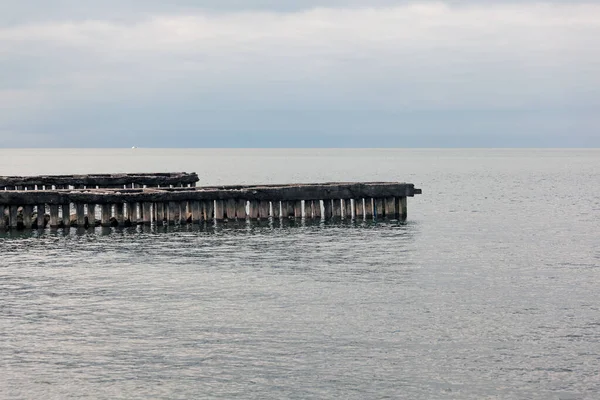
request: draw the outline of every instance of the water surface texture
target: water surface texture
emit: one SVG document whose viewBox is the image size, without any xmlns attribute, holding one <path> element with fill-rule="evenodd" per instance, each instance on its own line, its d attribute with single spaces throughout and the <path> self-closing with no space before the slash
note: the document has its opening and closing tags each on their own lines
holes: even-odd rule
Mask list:
<svg viewBox="0 0 600 400">
<path fill-rule="evenodd" d="M 413 182 L 424 194 L 408 200 L 409 221 L 314 223 L 291 222 L 235 223 L 195 227 L 35 231 L 0 234 L 0 397 L 9 399 L 120 398 L 369 399 L 384 398 L 435 399 L 597 399 L 600 388 L 600 150 L 123 150 L 1 150 L 0 175 L 71 173 L 196 171 L 205 185 L 220 184 L 395 180 Z"/>
</svg>

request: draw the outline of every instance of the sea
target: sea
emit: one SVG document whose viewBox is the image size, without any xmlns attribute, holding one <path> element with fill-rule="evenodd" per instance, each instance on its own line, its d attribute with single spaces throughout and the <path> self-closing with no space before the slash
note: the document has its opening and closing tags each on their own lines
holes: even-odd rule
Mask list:
<svg viewBox="0 0 600 400">
<path fill-rule="evenodd" d="M 131 149 L 1 149 L 0 175 L 16 175 L 177 171 L 198 172 L 200 185 L 361 181 L 401 181 L 413 183 L 424 193 L 409 199 L 407 221 L 290 221 L 237 222 L 197 226 L 109 228 L 31 231 L 0 233 L 0 399 L 555 399 L 600 399 L 600 149 Z"/>
</svg>

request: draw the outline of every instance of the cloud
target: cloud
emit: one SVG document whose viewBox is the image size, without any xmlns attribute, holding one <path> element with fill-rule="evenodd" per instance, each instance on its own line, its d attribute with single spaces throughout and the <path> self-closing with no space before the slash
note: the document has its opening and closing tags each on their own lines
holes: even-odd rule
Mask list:
<svg viewBox="0 0 600 400">
<path fill-rule="evenodd" d="M 581 112 L 600 106 L 600 54 L 595 50 L 600 32 L 600 6 L 583 3 L 528 4 L 503 3 L 481 6 L 471 3 L 409 3 L 397 6 L 380 3 L 379 7 L 344 8 L 336 6 L 294 10 L 258 10 L 238 11 L 212 9 L 183 13 L 193 2 L 178 2 L 173 10 L 162 9 L 159 1 L 146 4 L 155 13 L 129 14 L 122 21 L 114 18 L 35 20 L 0 27 L 0 62 L 4 71 L 0 78 L 0 132 L 45 130 L 68 141 L 78 140 L 76 132 L 87 132 L 92 122 L 108 132 L 123 130 L 148 134 L 149 126 L 163 131 L 174 125 L 183 132 L 250 132 L 247 115 L 251 111 L 253 126 L 265 131 L 294 132 L 298 130 L 322 134 L 328 130 L 347 131 L 373 122 L 373 115 L 379 115 L 388 125 L 376 124 L 381 132 L 392 131 L 407 112 L 424 118 L 449 112 L 476 116 L 476 112 L 498 112 L 477 123 L 483 130 L 496 127 L 502 113 L 534 111 L 538 119 L 553 113 Z M 311 122 L 301 115 L 328 112 L 339 119 L 322 116 Z M 424 132 L 434 132 L 438 125 L 416 122 L 412 126 L 421 126 Z M 528 126 L 558 134 L 546 124 L 530 122 Z M 285 111 L 288 119 L 280 122 L 276 114 Z M 598 128 L 586 117 L 587 130 Z M 351 114 L 366 114 L 358 122 Z M 120 10 L 115 2 L 112 14 Z"/>
<path fill-rule="evenodd" d="M 221 13 L 245 11 L 270 11 L 283 13 L 307 10 L 318 8 L 335 8 L 333 9 L 398 7 L 414 3 L 414 0 L 254 0 L 172 0 L 168 1 L 158 0 L 104 0 L 100 2 L 93 0 L 19 0 L 3 6 L 3 12 L 0 16 L 0 24 L 19 24 L 30 21 L 64 21 L 97 19 L 108 20 L 125 20 L 160 14 Z M 485 4 L 531 4 L 540 3 L 540 0 L 488 0 Z M 482 4 L 476 0 L 448 0 L 444 3 L 455 6 Z M 554 4 L 572 4 L 574 0 L 547 0 L 543 3 Z"/>
</svg>

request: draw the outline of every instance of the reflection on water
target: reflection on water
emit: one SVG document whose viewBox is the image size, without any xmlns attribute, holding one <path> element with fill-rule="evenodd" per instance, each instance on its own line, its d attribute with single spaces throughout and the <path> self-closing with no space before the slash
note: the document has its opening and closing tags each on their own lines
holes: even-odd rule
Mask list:
<svg viewBox="0 0 600 400">
<path fill-rule="evenodd" d="M 333 221 L 297 219 L 272 219 L 266 220 L 237 220 L 205 222 L 200 224 L 169 225 L 163 224 L 140 225 L 127 227 L 95 227 L 81 228 L 77 227 L 63 228 L 48 228 L 41 230 L 10 230 L 0 232 L 0 239 L 21 239 L 34 237 L 41 238 L 48 236 L 88 235 L 137 234 L 142 233 L 149 234 L 186 232 L 217 233 L 225 231 L 254 233 L 277 229 L 322 228 L 372 229 L 376 228 L 391 229 L 396 228 L 408 233 L 417 227 L 417 223 L 410 221 L 386 220 L 382 221 L 372 220 L 359 220 L 349 219 Z"/>
</svg>

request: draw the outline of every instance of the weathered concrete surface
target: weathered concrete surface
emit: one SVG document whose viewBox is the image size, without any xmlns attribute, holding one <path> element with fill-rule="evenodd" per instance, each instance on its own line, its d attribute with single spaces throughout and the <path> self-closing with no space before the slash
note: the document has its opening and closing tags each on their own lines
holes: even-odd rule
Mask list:
<svg viewBox="0 0 600 400">
<path fill-rule="evenodd" d="M 19 186 L 27 187 L 31 190 L 34 185 L 41 186 L 71 186 L 78 187 L 89 186 L 112 187 L 136 184 L 139 185 L 156 186 L 158 185 L 162 186 L 186 184 L 194 184 L 199 181 L 197 173 L 175 172 L 177 173 L 143 173 L 109 174 L 69 175 L 24 176 L 0 176 L 0 188 L 11 188 Z"/>
<path fill-rule="evenodd" d="M 277 201 L 324 200 L 369 198 L 411 197 L 421 192 L 413 184 L 405 183 L 329 183 L 327 184 L 316 184 L 253 186 L 231 189 L 197 187 L 193 188 L 169 189 L 156 188 L 148 189 L 93 189 L 71 190 L 33 191 L 0 191 L 0 204 L 9 205 L 67 204 L 72 203 L 97 204 L 109 204 L 139 202 L 170 202 L 216 200 Z"/>
</svg>

